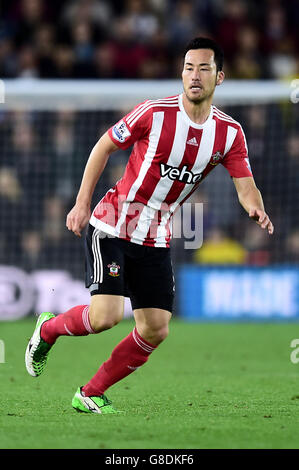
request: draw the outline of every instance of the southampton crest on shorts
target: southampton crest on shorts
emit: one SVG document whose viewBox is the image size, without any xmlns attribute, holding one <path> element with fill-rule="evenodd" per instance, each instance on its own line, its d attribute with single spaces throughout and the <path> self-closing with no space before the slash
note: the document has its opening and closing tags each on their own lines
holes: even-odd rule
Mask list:
<svg viewBox="0 0 299 470">
<path fill-rule="evenodd" d="M 212 155 L 209 163 L 212 165 L 216 165 L 225 157 L 220 153 L 222 152 L 218 151 L 216 153 Z"/>
<path fill-rule="evenodd" d="M 109 273 L 108 274 L 113 277 L 118 277 L 119 275 L 118 271 L 120 268 L 120 266 L 116 264 L 117 263 L 113 261 L 112 263 L 108 265 L 109 271 Z"/>
</svg>

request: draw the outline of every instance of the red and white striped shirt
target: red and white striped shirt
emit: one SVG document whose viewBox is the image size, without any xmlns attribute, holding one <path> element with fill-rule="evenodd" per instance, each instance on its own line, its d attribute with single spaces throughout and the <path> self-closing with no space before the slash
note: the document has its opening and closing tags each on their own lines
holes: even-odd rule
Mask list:
<svg viewBox="0 0 299 470">
<path fill-rule="evenodd" d="M 174 212 L 191 194 L 211 170 L 219 163 L 225 166 L 232 177 L 247 177 L 252 175 L 249 163 L 246 141 L 241 124 L 212 105 L 208 119 L 202 124 L 196 124 L 189 118 L 183 106 L 181 94 L 163 99 L 145 101 L 137 106 L 114 126 L 108 130 L 109 136 L 119 148 L 124 149 L 134 145 L 123 176 L 106 194 L 94 209 L 90 222 L 95 227 L 113 236 L 124 238 L 134 243 L 160 247 L 168 247 L 171 236 L 171 219 Z"/>
</svg>

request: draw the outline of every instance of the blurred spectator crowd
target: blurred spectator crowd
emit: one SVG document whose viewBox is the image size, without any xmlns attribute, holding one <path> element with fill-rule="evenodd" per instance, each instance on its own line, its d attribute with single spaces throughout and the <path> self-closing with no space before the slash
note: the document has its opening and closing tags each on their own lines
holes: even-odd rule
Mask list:
<svg viewBox="0 0 299 470">
<path fill-rule="evenodd" d="M 177 77 L 180 72 L 182 51 L 187 42 L 194 36 L 202 35 L 214 38 L 222 45 L 225 55 L 225 70 L 230 78 L 290 78 L 299 74 L 299 37 L 298 33 L 299 15 L 299 0 L 181 0 L 91 0 L 72 0 L 68 1 L 54 0 L 12 0 L 1 2 L 0 37 L 0 78 L 27 77 L 54 78 L 135 78 L 160 79 Z"/>
</svg>

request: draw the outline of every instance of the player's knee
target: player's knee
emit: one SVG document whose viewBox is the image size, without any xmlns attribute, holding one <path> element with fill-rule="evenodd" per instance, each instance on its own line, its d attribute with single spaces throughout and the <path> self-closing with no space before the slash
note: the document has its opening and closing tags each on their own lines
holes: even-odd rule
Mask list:
<svg viewBox="0 0 299 470">
<path fill-rule="evenodd" d="M 167 338 L 169 331 L 168 325 L 163 327 L 158 330 L 156 340 L 158 340 L 160 342 L 164 341 Z"/>
<path fill-rule="evenodd" d="M 95 333 L 99 333 L 102 331 L 110 329 L 120 322 L 123 316 L 123 312 L 124 308 L 122 299 L 116 297 L 108 296 L 92 296 L 89 312 L 89 316 L 90 322 L 91 327 Z"/>
<path fill-rule="evenodd" d="M 164 341 L 167 337 L 169 332 L 168 325 L 153 329 L 149 328 L 145 334 L 145 335 L 149 342 L 155 345 L 158 345 Z"/>
<path fill-rule="evenodd" d="M 120 320 L 116 318 L 112 317 L 114 318 L 95 318 L 92 320 L 90 320 L 91 326 L 93 330 L 95 333 L 99 333 L 106 330 L 110 329 L 116 325 Z"/>
<path fill-rule="evenodd" d="M 110 329 L 120 322 L 122 318 L 122 313 L 120 312 L 109 312 L 105 313 L 96 311 L 91 309 L 90 314 L 90 323 L 91 327 L 95 333 L 99 333 L 106 330 Z"/>
</svg>

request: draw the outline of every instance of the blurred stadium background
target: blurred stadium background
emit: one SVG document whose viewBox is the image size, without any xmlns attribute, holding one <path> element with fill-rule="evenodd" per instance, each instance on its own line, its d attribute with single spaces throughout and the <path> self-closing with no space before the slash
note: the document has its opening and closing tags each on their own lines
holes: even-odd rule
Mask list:
<svg viewBox="0 0 299 470">
<path fill-rule="evenodd" d="M 172 246 L 177 285 L 176 315 L 194 320 L 207 319 L 299 319 L 299 232 L 298 205 L 299 176 L 298 91 L 299 63 L 299 1 L 258 0 L 130 0 L 122 2 L 103 0 L 44 1 L 40 0 L 1 1 L 0 38 L 0 74 L 5 90 L 5 99 L 0 108 L 0 320 L 16 319 L 40 311 L 62 312 L 74 304 L 89 302 L 89 295 L 84 286 L 84 259 L 82 242 L 65 228 L 65 218 L 75 199 L 86 160 L 92 147 L 103 132 L 143 99 L 169 96 L 181 92 L 182 47 L 195 35 L 206 35 L 219 41 L 224 50 L 226 81 L 216 92 L 215 104 L 241 122 L 247 137 L 250 159 L 256 182 L 263 195 L 266 208 L 276 227 L 274 236 L 270 237 L 249 220 L 237 200 L 235 190 L 226 171 L 220 166 L 202 183 L 192 202 L 203 202 L 203 247 L 197 250 L 185 250 L 183 239 L 175 239 Z M 130 152 L 118 152 L 112 156 L 95 192 L 95 202 L 121 177 Z M 130 304 L 126 303 L 126 314 L 130 315 Z"/>
</svg>

